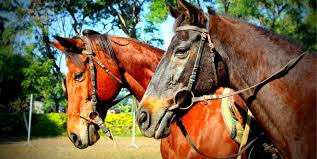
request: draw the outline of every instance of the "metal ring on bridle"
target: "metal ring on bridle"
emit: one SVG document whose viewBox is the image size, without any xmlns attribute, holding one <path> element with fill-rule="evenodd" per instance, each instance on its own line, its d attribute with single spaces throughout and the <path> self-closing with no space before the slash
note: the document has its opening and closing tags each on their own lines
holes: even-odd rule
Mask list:
<svg viewBox="0 0 317 159">
<path fill-rule="evenodd" d="M 99 116 L 99 113 L 96 111 L 92 111 L 89 113 L 89 117 L 92 121 L 93 120 L 98 116 Z"/>
<path fill-rule="evenodd" d="M 185 89 L 178 91 L 175 95 L 173 99 L 173 102 L 179 106 L 179 109 L 184 110 L 189 109 L 193 104 L 193 100 L 192 100 L 194 96 L 193 92 Z"/>
</svg>

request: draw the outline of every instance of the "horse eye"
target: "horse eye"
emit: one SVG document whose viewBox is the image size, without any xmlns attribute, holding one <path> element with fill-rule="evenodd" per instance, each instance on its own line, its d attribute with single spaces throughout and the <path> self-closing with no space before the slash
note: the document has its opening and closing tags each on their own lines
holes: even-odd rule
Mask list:
<svg viewBox="0 0 317 159">
<path fill-rule="evenodd" d="M 83 77 L 84 73 L 82 72 L 77 72 L 79 73 L 75 73 L 74 76 L 74 80 L 78 82 L 82 81 L 83 79 Z"/>
<path fill-rule="evenodd" d="M 184 48 L 179 48 L 175 51 L 174 55 L 175 57 L 179 58 L 183 59 L 181 58 L 186 58 L 188 55 L 188 50 Z"/>
</svg>

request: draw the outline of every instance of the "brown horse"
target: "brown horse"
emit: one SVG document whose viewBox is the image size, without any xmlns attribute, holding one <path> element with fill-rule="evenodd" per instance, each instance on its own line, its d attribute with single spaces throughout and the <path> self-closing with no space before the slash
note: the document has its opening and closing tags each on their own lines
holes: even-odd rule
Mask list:
<svg viewBox="0 0 317 159">
<path fill-rule="evenodd" d="M 95 57 L 116 77 L 124 84 L 121 84 L 98 64 L 94 60 L 95 68 L 96 82 L 97 110 L 101 118 L 104 119 L 109 108 L 112 102 L 118 94 L 122 86 L 124 86 L 128 88 L 139 101 L 141 99 L 157 65 L 163 54 L 162 50 L 150 46 L 130 38 L 102 35 L 91 30 L 85 30 L 83 33 L 87 38 Z M 97 131 L 99 129 L 97 125 L 88 123 L 86 119 L 89 119 L 89 114 L 92 110 L 92 90 L 91 73 L 88 55 L 81 53 L 88 48 L 86 48 L 85 43 L 82 37 L 64 38 L 56 36 L 57 42 L 52 43 L 55 47 L 66 54 L 66 60 L 68 71 L 66 79 L 68 99 L 67 124 L 67 132 L 70 139 L 77 148 L 85 148 L 95 143 L 99 138 Z M 111 47 L 113 51 L 112 55 L 108 53 L 106 47 Z M 104 41 L 108 40 L 108 44 Z"/>
<path fill-rule="evenodd" d="M 160 63 L 151 81 L 141 102 L 141 106 L 138 110 L 138 119 L 141 130 L 146 136 L 160 138 L 168 135 L 169 131 L 165 122 L 169 122 L 171 116 L 177 112 L 177 108 L 183 108 L 193 103 L 191 90 L 195 96 L 207 95 L 228 78 L 230 83 L 229 87 L 239 90 L 249 87 L 268 78 L 265 82 L 260 84 L 253 91 L 249 90 L 243 92 L 242 96 L 255 118 L 272 140 L 283 158 L 316 158 L 316 54 L 308 54 L 301 56 L 304 51 L 299 47 L 284 39 L 265 30 L 229 17 L 216 14 L 211 10 L 208 16 L 192 5 L 184 1 L 178 1 L 176 9 L 170 8 L 171 14 L 176 18 L 175 34 L 168 49 Z M 219 72 L 219 63 L 223 59 L 228 74 Z M 287 67 L 273 76 L 272 75 L 288 63 Z M 199 68 L 192 69 L 197 63 Z M 191 78 L 198 74 L 197 79 Z"/>
</svg>

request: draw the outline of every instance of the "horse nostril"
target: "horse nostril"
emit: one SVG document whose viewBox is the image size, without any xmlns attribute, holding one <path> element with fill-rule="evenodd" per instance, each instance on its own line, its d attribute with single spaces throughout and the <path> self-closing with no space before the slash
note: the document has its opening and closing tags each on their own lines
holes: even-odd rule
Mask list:
<svg viewBox="0 0 317 159">
<path fill-rule="evenodd" d="M 78 137 L 79 136 L 74 133 L 71 133 L 69 136 L 69 138 L 73 143 L 76 147 L 81 148 L 80 146 L 82 146 L 82 144 L 80 138 Z"/>
<path fill-rule="evenodd" d="M 147 109 L 143 109 L 142 111 L 141 109 L 140 115 L 138 117 L 138 123 L 141 129 L 146 130 L 149 126 L 149 120 L 150 122 L 149 113 L 145 110 Z"/>
<path fill-rule="evenodd" d="M 76 134 L 72 133 L 70 135 L 70 139 L 74 142 L 76 142 L 78 138 Z"/>
<path fill-rule="evenodd" d="M 77 135 L 75 133 L 71 133 L 69 137 L 72 142 L 75 143 L 76 143 L 76 142 L 78 139 Z"/>
</svg>

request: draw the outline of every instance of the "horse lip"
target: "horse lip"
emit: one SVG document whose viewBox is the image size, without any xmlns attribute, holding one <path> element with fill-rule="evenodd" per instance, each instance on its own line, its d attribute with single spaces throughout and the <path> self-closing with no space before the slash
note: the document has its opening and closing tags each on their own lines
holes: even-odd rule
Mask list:
<svg viewBox="0 0 317 159">
<path fill-rule="evenodd" d="M 155 139 L 158 139 L 163 137 L 165 128 L 168 126 L 174 117 L 174 113 L 171 111 L 167 111 L 158 123 L 154 136 Z"/>
<path fill-rule="evenodd" d="M 176 109 L 179 108 L 179 105 L 177 104 L 173 105 L 167 109 L 169 110 L 167 111 L 171 111 Z"/>
<path fill-rule="evenodd" d="M 88 135 L 89 141 L 88 145 L 91 146 L 95 143 L 97 142 L 100 137 L 99 132 L 98 134 L 99 126 L 97 126 L 94 124 L 89 124 L 88 127 Z M 92 136 L 95 135 L 96 135 L 96 137 Z"/>
</svg>

